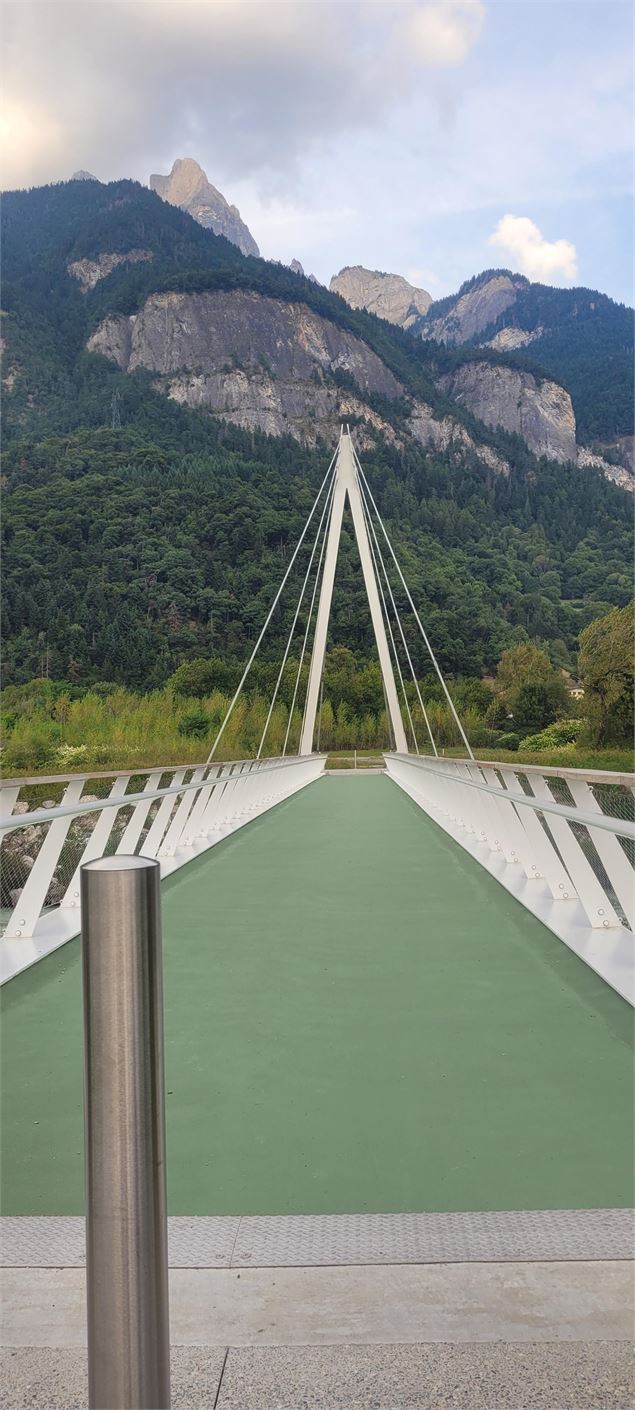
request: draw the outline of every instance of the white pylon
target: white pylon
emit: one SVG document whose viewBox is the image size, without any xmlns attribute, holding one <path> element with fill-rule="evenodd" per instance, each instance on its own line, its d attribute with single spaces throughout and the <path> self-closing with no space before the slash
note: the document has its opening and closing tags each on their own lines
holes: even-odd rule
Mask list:
<svg viewBox="0 0 635 1410">
<path fill-rule="evenodd" d="M 349 431 L 342 428 L 335 468 L 333 500 L 318 609 L 305 712 L 299 751 L 300 755 L 312 754 L 319 692 L 323 669 L 328 626 L 344 508 L 348 497 L 377 646 L 387 705 L 397 753 L 409 753 L 408 746 L 399 706 L 393 670 L 380 603 L 358 478 Z"/>
</svg>

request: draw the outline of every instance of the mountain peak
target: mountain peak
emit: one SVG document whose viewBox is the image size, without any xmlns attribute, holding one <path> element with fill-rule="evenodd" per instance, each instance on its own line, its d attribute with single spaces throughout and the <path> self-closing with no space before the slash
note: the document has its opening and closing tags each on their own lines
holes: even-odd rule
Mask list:
<svg viewBox="0 0 635 1410">
<path fill-rule="evenodd" d="M 362 308 L 406 329 L 426 312 L 432 301 L 429 292 L 412 285 L 400 275 L 378 271 L 372 271 L 358 265 L 344 268 L 330 280 L 330 291 L 338 294 L 354 308 Z"/>
<path fill-rule="evenodd" d="M 169 175 L 151 174 L 149 181 L 150 187 L 165 201 L 186 211 L 203 226 L 231 241 L 246 255 L 259 256 L 259 249 L 247 226 L 242 220 L 236 206 L 229 204 L 221 192 L 210 183 L 204 170 L 196 160 L 190 157 L 176 158 Z"/>
</svg>

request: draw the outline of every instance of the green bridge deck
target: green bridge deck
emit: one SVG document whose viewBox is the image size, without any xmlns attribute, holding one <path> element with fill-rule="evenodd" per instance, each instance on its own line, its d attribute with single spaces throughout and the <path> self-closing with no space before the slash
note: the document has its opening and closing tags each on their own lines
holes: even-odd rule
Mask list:
<svg viewBox="0 0 635 1410">
<path fill-rule="evenodd" d="M 173 1214 L 308 1213 L 615 1207 L 632 1203 L 632 1099 L 631 1012 L 627 1005 L 498 885 L 385 777 L 342 777 L 317 782 L 177 873 L 164 885 L 164 929 L 169 1206 Z M 82 1050 L 79 940 L 72 942 L 7 985 L 3 992 L 3 1214 L 79 1214 L 82 1210 Z"/>
</svg>

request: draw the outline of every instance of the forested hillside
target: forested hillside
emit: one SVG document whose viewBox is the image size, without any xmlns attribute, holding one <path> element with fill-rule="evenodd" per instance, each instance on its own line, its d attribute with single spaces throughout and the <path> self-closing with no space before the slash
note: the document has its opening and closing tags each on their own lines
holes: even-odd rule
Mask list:
<svg viewBox="0 0 635 1410">
<path fill-rule="evenodd" d="M 476 424 L 432 388 L 426 346 L 278 265 L 250 258 L 135 183 L 74 182 L 5 198 L 3 333 L 8 344 L 4 478 L 5 681 L 18 683 L 40 674 L 76 682 L 115 681 L 144 688 L 163 684 L 181 661 L 204 655 L 242 661 L 267 611 L 332 449 L 305 449 L 294 441 L 245 432 L 170 401 L 156 391 L 147 373 L 122 374 L 109 361 L 82 351 L 89 332 L 107 313 L 131 313 L 151 290 L 242 287 L 305 303 L 367 342 L 408 389 L 454 417 L 507 459 L 510 474 L 497 473 L 468 451 L 461 458 L 397 440 L 403 409 L 398 402 L 382 405 L 381 412 L 395 431 L 394 444 L 372 435 L 362 458 L 377 501 L 389 524 L 442 665 L 451 673 L 477 676 L 492 670 L 505 646 L 528 637 L 546 641 L 555 663 L 572 665 L 579 630 L 609 607 L 628 601 L 630 584 L 630 501 L 594 471 L 536 460 L 518 438 Z M 366 660 L 373 652 L 367 607 L 350 534 L 344 542 L 330 637 Z M 117 267 L 85 294 L 66 268 L 70 262 L 133 249 L 152 252 L 153 259 Z M 267 648 L 272 660 L 292 611 L 289 606 Z"/>
</svg>

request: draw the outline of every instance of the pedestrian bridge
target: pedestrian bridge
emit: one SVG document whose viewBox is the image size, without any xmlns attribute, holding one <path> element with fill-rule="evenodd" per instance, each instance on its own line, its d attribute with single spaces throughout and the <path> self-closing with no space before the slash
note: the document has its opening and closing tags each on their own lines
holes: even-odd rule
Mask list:
<svg viewBox="0 0 635 1410">
<path fill-rule="evenodd" d="M 505 799 L 498 773 L 489 793 L 459 780 L 465 764 L 434 762 L 435 806 L 429 794 L 425 761 L 387 757 L 388 772 L 324 774 L 322 758 L 215 767 L 193 782 L 181 771 L 141 782 L 128 776 L 47 783 L 50 791 L 88 793 L 90 799 L 43 809 L 14 814 L 5 847 L 30 826 L 36 857 L 17 909 L 47 901 L 29 935 L 3 940 L 10 981 L 3 987 L 3 1214 L 80 1216 L 83 1206 L 81 979 L 75 878 L 80 861 L 101 852 L 128 851 L 136 828 L 138 849 L 162 858 L 169 1208 L 174 1216 L 393 1214 L 450 1211 L 615 1210 L 632 1203 L 632 1123 L 631 1008 L 611 984 L 626 980 L 632 931 L 619 920 L 620 901 L 606 874 L 604 904 L 614 921 L 608 928 L 585 913 L 601 873 L 590 838 L 631 864 L 615 833 L 570 822 L 563 802 L 523 807 Z M 500 832 L 510 813 L 503 848 L 526 845 L 525 856 L 506 864 L 500 840 L 478 841 L 473 802 L 495 805 L 491 817 Z M 574 842 L 567 871 L 550 830 L 563 826 Z M 542 835 L 542 877 L 529 859 L 534 824 Z M 454 789 L 453 820 L 438 811 L 438 786 Z M 466 797 L 462 846 L 455 836 L 460 789 Z M 580 817 L 602 793 L 597 785 L 585 784 Z M 623 781 L 610 787 L 622 799 L 628 796 Z M 16 864 L 19 852 L 8 850 L 4 865 Z M 528 910 L 521 888 L 536 892 Z M 569 895 L 557 895 L 563 873 Z M 567 944 L 538 915 L 560 928 Z M 633 825 L 612 819 L 619 832 Z"/>
</svg>

